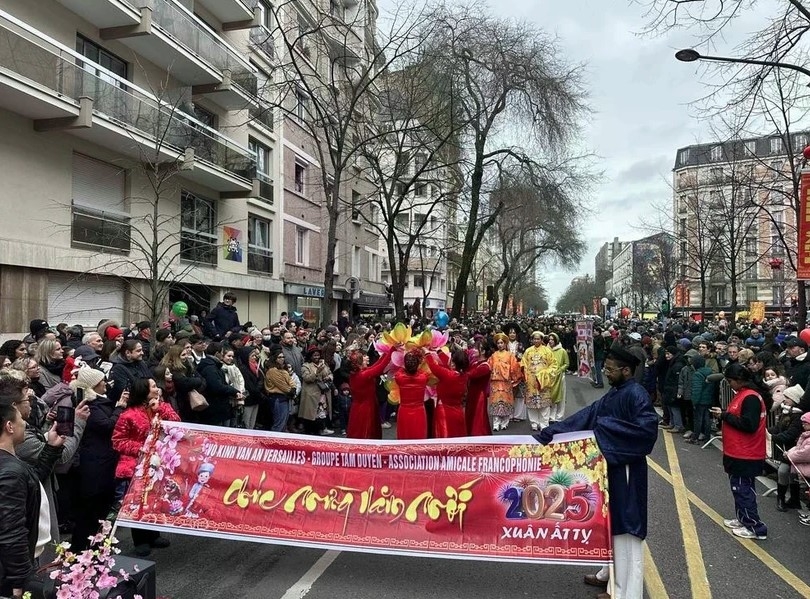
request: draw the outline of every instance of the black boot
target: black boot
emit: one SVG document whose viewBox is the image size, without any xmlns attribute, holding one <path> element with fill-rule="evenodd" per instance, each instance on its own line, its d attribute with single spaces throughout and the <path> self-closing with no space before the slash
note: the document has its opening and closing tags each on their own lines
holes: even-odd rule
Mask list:
<svg viewBox="0 0 810 599">
<path fill-rule="evenodd" d="M 776 510 L 782 512 L 786 512 L 788 508 L 786 506 L 785 498 L 788 486 L 784 485 L 777 485 L 777 499 Z"/>
<path fill-rule="evenodd" d="M 800 498 L 800 487 L 799 483 L 791 483 L 790 488 L 790 499 L 785 502 L 785 507 L 791 509 L 801 509 Z"/>
</svg>

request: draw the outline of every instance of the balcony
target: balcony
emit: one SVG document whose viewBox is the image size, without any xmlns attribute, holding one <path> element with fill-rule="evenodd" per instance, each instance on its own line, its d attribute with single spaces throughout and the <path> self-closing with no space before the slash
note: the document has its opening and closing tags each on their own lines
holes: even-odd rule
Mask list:
<svg viewBox="0 0 810 599">
<path fill-rule="evenodd" d="M 100 29 L 115 27 L 137 26 L 141 20 L 139 11 L 125 0 L 57 0 L 73 12 Z"/>
<path fill-rule="evenodd" d="M 122 79 L 4 12 L 0 10 L 0 107 L 33 120 L 37 131 L 64 130 L 141 162 L 176 164 L 182 168 L 182 176 L 222 192 L 249 194 L 254 189 L 251 180 L 255 172 L 255 162 L 249 150 L 127 81 Z"/>
<path fill-rule="evenodd" d="M 89 248 L 114 253 L 129 253 L 131 246 L 130 216 L 121 214 L 113 213 L 73 204 L 72 211 L 71 242 L 74 247 Z"/>
<path fill-rule="evenodd" d="M 255 106 L 251 106 L 249 113 L 251 118 L 251 122 L 260 124 L 265 127 L 270 131 L 274 131 L 274 118 L 273 109 L 269 107 L 264 107 L 257 103 Z"/>
<path fill-rule="evenodd" d="M 222 23 L 224 28 L 229 29 L 233 29 L 237 28 L 237 24 L 242 23 L 252 22 L 254 18 L 254 14 L 248 3 L 242 0 L 196 0 L 196 3 L 206 8 L 216 19 Z"/>
<path fill-rule="evenodd" d="M 195 94 L 211 94 L 211 99 L 226 110 L 235 110 L 248 106 L 256 92 L 256 77 L 253 69 L 240 53 L 183 6 L 173 0 L 131 0 L 142 16 L 136 26 L 126 25 L 100 29 L 102 39 L 118 39 L 137 53 L 168 72 L 171 76 L 188 85 L 192 85 Z"/>
<path fill-rule="evenodd" d="M 249 245 L 248 252 L 248 271 L 260 273 L 267 275 L 273 275 L 273 251 L 257 246 Z"/>
<path fill-rule="evenodd" d="M 262 200 L 271 205 L 274 203 L 274 183 L 265 173 L 257 172 L 256 174 L 256 178 L 258 182 L 258 193 L 257 197 Z"/>
</svg>

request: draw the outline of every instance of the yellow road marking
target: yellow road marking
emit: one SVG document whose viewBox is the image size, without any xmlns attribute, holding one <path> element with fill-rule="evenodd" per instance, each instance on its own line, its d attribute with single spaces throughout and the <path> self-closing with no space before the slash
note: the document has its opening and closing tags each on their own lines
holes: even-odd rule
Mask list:
<svg viewBox="0 0 810 599">
<path fill-rule="evenodd" d="M 731 530 L 723 525 L 723 517 L 691 491 L 687 491 L 689 501 L 724 530 L 729 535 L 757 558 L 775 574 L 791 587 L 801 596 L 810 597 L 810 586 L 789 570 L 753 541 L 742 539 L 733 535 Z M 674 486 L 672 477 L 656 462 L 648 458 L 648 465 L 667 482 Z"/>
<path fill-rule="evenodd" d="M 667 592 L 658 569 L 654 561 L 647 543 L 644 543 L 644 580 L 645 586 L 648 596 L 658 599 L 670 599 Z"/>
<path fill-rule="evenodd" d="M 690 508 L 687 490 L 681 471 L 679 461 L 672 437 L 669 433 L 665 432 L 664 437 L 667 456 L 675 494 L 675 502 L 681 528 L 691 589 L 691 596 L 695 599 L 711 599 L 712 595 L 706 571 L 694 518 Z"/>
</svg>

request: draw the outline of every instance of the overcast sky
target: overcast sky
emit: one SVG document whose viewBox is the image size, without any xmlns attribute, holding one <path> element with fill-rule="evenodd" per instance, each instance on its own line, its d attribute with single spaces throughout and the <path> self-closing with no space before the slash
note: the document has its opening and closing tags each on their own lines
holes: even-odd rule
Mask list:
<svg viewBox="0 0 810 599">
<path fill-rule="evenodd" d="M 558 36 L 562 48 L 572 63 L 586 63 L 586 83 L 593 112 L 583 128 L 582 151 L 597 155 L 589 170 L 603 173 L 592 185 L 590 196 L 584 201 L 592 208 L 584 215 L 583 236 L 589 248 L 577 271 L 546 270 L 542 282 L 549 292 L 551 309 L 574 275 L 594 274 L 594 258 L 601 245 L 616 236 L 623 241 L 641 238 L 647 234 L 639 224 L 655 220 L 656 211 L 653 207 L 671 199 L 671 172 L 678 147 L 711 141 L 709 122 L 699 120 L 691 103 L 707 94 L 705 70 L 697 63 L 680 63 L 673 56 L 677 49 L 696 46 L 695 36 L 682 30 L 656 37 L 641 35 L 647 20 L 644 15 L 646 0 L 488 0 L 493 14 L 528 21 Z M 772 0 L 764 0 L 738 18 L 712 51 L 719 55 L 734 55 L 733 47 L 751 32 L 760 29 L 772 12 Z M 382 11 L 389 9 L 396 0 L 379 0 Z"/>
</svg>

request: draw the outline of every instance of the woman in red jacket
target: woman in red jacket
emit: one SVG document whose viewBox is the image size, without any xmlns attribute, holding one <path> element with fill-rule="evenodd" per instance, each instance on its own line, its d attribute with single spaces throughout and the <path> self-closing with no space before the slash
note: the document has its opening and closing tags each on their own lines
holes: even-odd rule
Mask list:
<svg viewBox="0 0 810 599">
<path fill-rule="evenodd" d="M 400 392 L 400 402 L 397 413 L 397 439 L 401 440 L 412 439 L 426 439 L 428 435 L 427 415 L 425 408 L 425 394 L 429 376 L 425 373 L 417 371 L 422 360 L 420 351 L 413 351 L 406 354 L 404 358 L 404 369 L 396 372 L 394 377 Z"/>
<path fill-rule="evenodd" d="M 369 359 L 367 355 L 362 354 L 359 350 L 354 350 L 350 356 L 350 364 L 351 372 L 349 383 L 352 395 L 352 399 L 347 428 L 347 437 L 361 439 L 382 439 L 382 430 L 376 392 L 376 381 L 383 373 L 391 360 L 391 352 L 384 353 L 372 366 L 368 365 Z"/>
<path fill-rule="evenodd" d="M 468 376 L 466 371 L 469 366 L 469 359 L 465 350 L 455 350 L 450 359 L 450 368 L 443 366 L 435 356 L 429 354 L 426 360 L 431 371 L 438 379 L 436 390 L 438 399 L 434 419 L 434 438 L 463 437 L 467 435 L 467 430 L 463 404 L 466 398 L 468 389 Z"/>
<path fill-rule="evenodd" d="M 128 406 L 120 415 L 115 425 L 112 436 L 112 448 L 120 454 L 115 473 L 117 483 L 116 500 L 121 501 L 135 472 L 140 456 L 141 450 L 156 420 L 181 421 L 169 403 L 161 401 L 159 388 L 153 379 L 140 378 L 134 381 L 129 393 Z M 169 541 L 160 537 L 157 532 L 131 528 L 135 553 L 142 558 L 151 553 L 151 548 L 169 547 Z"/>
<path fill-rule="evenodd" d="M 488 355 L 481 358 L 475 357 L 473 363 L 468 372 L 468 386 L 467 399 L 465 407 L 465 417 L 468 436 L 487 436 L 492 434 L 488 412 L 487 398 L 491 372 L 491 367 L 487 361 Z"/>
</svg>

